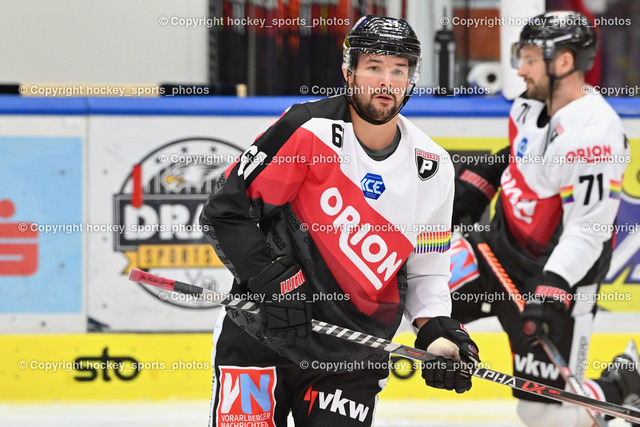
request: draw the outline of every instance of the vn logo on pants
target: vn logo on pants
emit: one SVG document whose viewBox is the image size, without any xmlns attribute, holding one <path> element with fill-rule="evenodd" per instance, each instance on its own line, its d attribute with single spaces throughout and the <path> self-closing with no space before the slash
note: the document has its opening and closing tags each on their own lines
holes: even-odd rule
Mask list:
<svg viewBox="0 0 640 427">
<path fill-rule="evenodd" d="M 219 366 L 220 372 L 218 391 L 219 395 L 219 402 L 217 410 L 217 418 L 220 425 L 231 427 L 238 427 L 256 424 L 267 427 L 276 427 L 273 420 L 275 401 L 274 393 L 277 380 L 275 367 L 262 368 L 254 367 L 250 368 L 227 366 Z"/>
</svg>

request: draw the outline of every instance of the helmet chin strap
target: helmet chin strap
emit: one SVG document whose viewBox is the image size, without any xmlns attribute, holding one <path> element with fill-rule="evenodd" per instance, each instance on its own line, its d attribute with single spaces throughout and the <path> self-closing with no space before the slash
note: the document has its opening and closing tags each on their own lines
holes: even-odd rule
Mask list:
<svg viewBox="0 0 640 427">
<path fill-rule="evenodd" d="M 547 113 L 549 117 L 549 126 L 547 130 L 547 135 L 545 141 L 545 146 L 543 152 L 546 152 L 546 149 L 549 143 L 550 130 L 551 126 L 551 117 L 553 96 L 555 84 L 558 81 L 563 79 L 577 70 L 575 66 L 569 71 L 559 76 L 550 72 L 550 64 L 553 58 L 545 60 L 546 66 L 546 73 L 549 79 L 549 100 L 548 109 Z"/>
<path fill-rule="evenodd" d="M 545 59 L 546 67 L 546 73 L 549 78 L 549 109 L 548 113 L 551 113 L 554 88 L 556 82 L 563 79 L 573 73 L 577 71 L 577 68 L 573 67 L 572 69 L 565 73 L 559 76 L 551 73 L 550 68 L 550 64 L 553 59 Z"/>
<path fill-rule="evenodd" d="M 381 125 L 386 123 L 393 119 L 396 115 L 397 116 L 408 101 L 415 86 L 413 83 L 408 90 L 401 104 L 395 113 L 385 120 L 378 120 L 371 117 L 367 114 L 361 111 L 358 107 L 352 100 L 350 94 L 350 87 L 348 81 L 348 77 L 354 73 L 347 69 L 347 78 L 344 82 L 345 89 L 345 95 L 347 99 L 349 104 L 353 107 L 358 116 L 367 122 L 374 125 Z"/>
</svg>

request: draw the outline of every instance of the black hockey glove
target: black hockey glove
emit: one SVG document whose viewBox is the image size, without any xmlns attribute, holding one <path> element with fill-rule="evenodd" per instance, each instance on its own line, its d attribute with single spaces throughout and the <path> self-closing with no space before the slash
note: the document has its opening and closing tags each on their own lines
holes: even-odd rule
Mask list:
<svg viewBox="0 0 640 427">
<path fill-rule="evenodd" d="M 534 293 L 526 301 L 522 314 L 523 330 L 526 342 L 531 345 L 536 345 L 539 337 L 549 337 L 556 345 L 561 341 L 564 329 L 572 299 L 571 286 L 561 277 L 555 273 L 545 272 L 533 282 Z"/>
<path fill-rule="evenodd" d="M 277 259 L 262 272 L 248 280 L 248 286 L 251 291 L 264 297 L 264 302 L 260 302 L 260 314 L 262 321 L 261 329 L 263 333 L 279 339 L 291 339 L 304 337 L 311 331 L 311 293 L 301 268 L 291 256 L 284 256 Z"/>
<path fill-rule="evenodd" d="M 500 179 L 503 172 L 509 163 L 509 159 L 510 147 L 506 147 L 495 154 L 485 157 L 483 162 L 479 162 L 470 164 L 463 164 L 462 168 L 455 180 L 455 191 L 452 222 L 454 226 L 460 224 L 465 217 L 469 217 L 473 223 L 479 221 L 484 211 L 493 198 L 500 183 Z"/>
<path fill-rule="evenodd" d="M 491 200 L 488 196 L 478 188 L 467 182 L 463 181 L 459 178 L 455 178 L 455 195 L 454 199 L 452 225 L 460 225 L 465 217 L 469 217 L 472 223 L 478 222 L 487 206 Z"/>
<path fill-rule="evenodd" d="M 415 347 L 437 354 L 443 352 L 455 357 L 456 352 L 459 356 L 460 361 L 451 357 L 439 356 L 434 360 L 422 363 L 422 376 L 428 386 L 450 390 L 454 390 L 458 393 L 463 393 L 471 388 L 471 375 L 475 364 L 480 363 L 477 346 L 464 329 L 460 322 L 451 318 L 442 316 L 433 318 L 423 325 L 418 332 Z"/>
</svg>

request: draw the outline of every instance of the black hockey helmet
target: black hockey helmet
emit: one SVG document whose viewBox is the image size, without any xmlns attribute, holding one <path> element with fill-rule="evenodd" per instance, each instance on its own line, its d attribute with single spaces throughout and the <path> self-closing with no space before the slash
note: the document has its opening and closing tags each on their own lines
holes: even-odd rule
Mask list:
<svg viewBox="0 0 640 427">
<path fill-rule="evenodd" d="M 421 52 L 420 43 L 414 30 L 405 20 L 401 19 L 368 15 L 359 19 L 345 39 L 343 45 L 343 64 L 351 73 L 355 71 L 359 55 L 363 53 L 398 56 L 405 58 L 409 61 L 409 68 L 410 83 L 415 84 L 419 78 L 421 61 L 420 56 Z"/>
<path fill-rule="evenodd" d="M 406 58 L 409 64 L 409 82 L 412 86 L 407 89 L 404 99 L 396 114 L 400 111 L 409 99 L 414 87 L 420 76 L 421 64 L 421 52 L 420 43 L 414 30 L 405 20 L 388 17 L 384 17 L 373 15 L 368 15 L 359 19 L 344 39 L 343 48 L 343 66 L 351 73 L 355 72 L 360 54 L 388 55 Z M 390 120 L 393 116 L 384 121 L 376 120 L 365 115 L 356 109 L 357 114 L 368 122 L 375 124 L 382 124 Z M 346 97 L 351 101 L 348 84 L 345 80 Z"/>
<path fill-rule="evenodd" d="M 512 44 L 512 67 L 518 68 L 520 49 L 525 46 L 537 46 L 542 49 L 544 61 L 550 62 L 558 49 L 569 49 L 574 55 L 574 70 L 588 71 L 592 68 L 597 50 L 597 37 L 594 27 L 584 15 L 573 11 L 554 11 L 539 15 L 531 19 L 521 32 L 519 42 Z"/>
</svg>

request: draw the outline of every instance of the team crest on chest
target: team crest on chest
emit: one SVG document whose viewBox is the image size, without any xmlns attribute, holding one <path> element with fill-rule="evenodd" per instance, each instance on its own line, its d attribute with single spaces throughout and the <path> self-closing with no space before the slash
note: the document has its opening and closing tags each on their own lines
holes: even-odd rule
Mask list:
<svg viewBox="0 0 640 427">
<path fill-rule="evenodd" d="M 564 133 L 564 130 L 560 123 L 558 123 L 555 127 L 553 131 L 550 136 L 550 143 L 552 143 L 556 138 Z"/>
<path fill-rule="evenodd" d="M 427 180 L 436 174 L 439 166 L 439 156 L 436 154 L 426 152 L 420 149 L 415 149 L 415 155 L 418 175 L 422 181 Z"/>
</svg>

